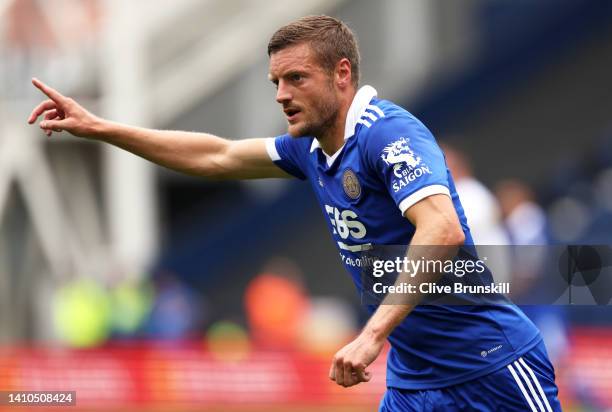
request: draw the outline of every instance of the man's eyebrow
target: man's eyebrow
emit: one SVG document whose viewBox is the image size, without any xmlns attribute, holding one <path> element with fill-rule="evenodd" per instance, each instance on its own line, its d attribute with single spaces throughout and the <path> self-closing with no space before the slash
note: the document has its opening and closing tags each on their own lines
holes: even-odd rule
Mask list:
<svg viewBox="0 0 612 412">
<path fill-rule="evenodd" d="M 297 74 L 303 75 L 306 74 L 306 70 L 300 69 L 296 69 L 289 71 L 284 75 L 289 76 L 291 76 Z"/>
</svg>

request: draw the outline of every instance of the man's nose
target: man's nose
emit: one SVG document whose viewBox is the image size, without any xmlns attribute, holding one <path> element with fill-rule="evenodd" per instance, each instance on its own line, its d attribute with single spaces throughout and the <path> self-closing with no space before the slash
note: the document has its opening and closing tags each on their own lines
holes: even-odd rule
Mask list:
<svg viewBox="0 0 612 412">
<path fill-rule="evenodd" d="M 276 96 L 276 101 L 281 104 L 288 101 L 292 100 L 292 96 L 288 87 L 281 81 L 278 85 Z"/>
</svg>

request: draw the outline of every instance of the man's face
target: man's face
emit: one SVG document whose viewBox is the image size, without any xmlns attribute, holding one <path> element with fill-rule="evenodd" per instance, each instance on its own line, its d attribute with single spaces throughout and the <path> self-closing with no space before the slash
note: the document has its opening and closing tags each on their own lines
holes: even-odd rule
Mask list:
<svg viewBox="0 0 612 412">
<path fill-rule="evenodd" d="M 273 53 L 270 58 L 269 71 L 269 78 L 277 87 L 276 101 L 281 104 L 288 122 L 288 132 L 292 137 L 308 136 L 321 137 L 325 132 L 337 119 L 339 108 L 339 100 L 333 82 L 333 74 L 325 71 L 317 61 L 315 56 L 308 43 L 301 43 Z"/>
</svg>

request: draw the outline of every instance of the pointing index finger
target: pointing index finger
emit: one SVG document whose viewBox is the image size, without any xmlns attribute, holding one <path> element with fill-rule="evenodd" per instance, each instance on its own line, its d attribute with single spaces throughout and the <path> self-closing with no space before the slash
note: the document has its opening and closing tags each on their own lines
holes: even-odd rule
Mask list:
<svg viewBox="0 0 612 412">
<path fill-rule="evenodd" d="M 64 101 L 65 97 L 54 89 L 49 86 L 48 86 L 41 81 L 36 78 L 33 78 L 32 81 L 33 85 L 35 86 L 50 98 L 54 101 L 59 103 Z"/>
</svg>

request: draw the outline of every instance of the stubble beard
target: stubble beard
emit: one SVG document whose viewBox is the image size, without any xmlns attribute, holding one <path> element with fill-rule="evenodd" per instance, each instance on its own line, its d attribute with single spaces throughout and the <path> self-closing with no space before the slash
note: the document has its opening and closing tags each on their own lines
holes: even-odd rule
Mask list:
<svg viewBox="0 0 612 412">
<path fill-rule="evenodd" d="M 313 107 L 312 112 L 316 115 L 316 119 L 307 121 L 299 127 L 297 131 L 290 134 L 294 137 L 315 137 L 320 138 L 326 136 L 330 129 L 334 127 L 339 113 L 339 107 L 338 100 L 334 94 L 330 93 L 331 94 L 321 99 L 316 107 Z"/>
</svg>

